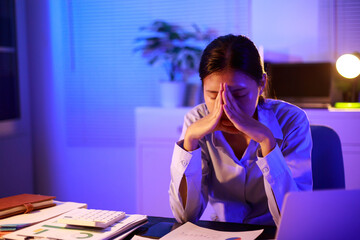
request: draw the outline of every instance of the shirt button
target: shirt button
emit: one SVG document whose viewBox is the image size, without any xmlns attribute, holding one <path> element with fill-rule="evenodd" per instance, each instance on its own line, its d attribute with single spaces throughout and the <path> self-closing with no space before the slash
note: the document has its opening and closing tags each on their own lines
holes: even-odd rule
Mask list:
<svg viewBox="0 0 360 240">
<path fill-rule="evenodd" d="M 270 172 L 269 171 L 268 167 L 266 167 L 261 171 L 264 173 Z"/>
<path fill-rule="evenodd" d="M 186 165 L 188 164 L 186 160 L 182 160 L 181 162 L 184 167 L 188 166 Z"/>
</svg>

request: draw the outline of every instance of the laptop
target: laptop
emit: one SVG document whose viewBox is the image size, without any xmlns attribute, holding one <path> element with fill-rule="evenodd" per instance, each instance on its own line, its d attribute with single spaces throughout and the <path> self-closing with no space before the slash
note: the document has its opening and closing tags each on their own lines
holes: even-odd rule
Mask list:
<svg viewBox="0 0 360 240">
<path fill-rule="evenodd" d="M 280 224 L 276 234 L 276 239 L 281 240 L 297 240 L 314 239 L 319 240 L 324 239 L 328 240 L 335 239 L 360 239 L 360 190 L 343 190 L 326 190 L 302 192 L 290 192 L 285 197 L 281 217 Z"/>
<path fill-rule="evenodd" d="M 328 62 L 320 62 L 316 63 L 266 63 L 266 68 L 270 78 L 270 85 L 272 89 L 272 95 L 278 99 L 284 100 L 303 108 L 329 108 L 331 101 L 331 88 L 333 69 L 333 65 Z"/>
</svg>

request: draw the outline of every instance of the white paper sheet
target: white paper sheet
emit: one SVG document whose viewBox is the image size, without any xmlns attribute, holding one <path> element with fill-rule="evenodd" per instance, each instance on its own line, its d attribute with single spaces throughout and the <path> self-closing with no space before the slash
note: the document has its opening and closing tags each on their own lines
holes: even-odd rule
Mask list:
<svg viewBox="0 0 360 240">
<path fill-rule="evenodd" d="M 148 240 L 152 238 L 150 238 L 136 235 L 132 237 L 131 240 Z"/>
<path fill-rule="evenodd" d="M 20 230 L 14 232 L 3 236 L 6 239 L 24 239 L 28 237 L 50 239 L 74 240 L 79 239 L 86 239 L 97 240 L 108 239 L 124 232 L 133 228 L 141 223 L 146 221 L 147 217 L 144 215 L 132 214 L 134 215 L 128 215 L 123 219 L 104 229 L 89 228 L 83 227 L 67 226 L 66 224 L 58 223 L 57 221 L 60 217 L 53 218 L 48 220 Z"/>
<path fill-rule="evenodd" d="M 232 232 L 218 231 L 197 226 L 197 225 L 187 222 L 181 226 L 159 239 L 164 240 L 241 240 L 252 240 L 257 238 L 263 231 L 263 229 L 259 230 L 250 231 Z"/>
<path fill-rule="evenodd" d="M 69 202 L 60 202 L 56 201 L 56 206 L 51 207 L 38 210 L 26 214 L 22 214 L 13 216 L 3 219 L 0 220 L 0 226 L 5 225 L 13 224 L 16 225 L 29 225 L 43 221 L 54 217 L 62 214 L 71 210 L 79 208 L 86 208 L 87 204 L 83 203 Z"/>
</svg>

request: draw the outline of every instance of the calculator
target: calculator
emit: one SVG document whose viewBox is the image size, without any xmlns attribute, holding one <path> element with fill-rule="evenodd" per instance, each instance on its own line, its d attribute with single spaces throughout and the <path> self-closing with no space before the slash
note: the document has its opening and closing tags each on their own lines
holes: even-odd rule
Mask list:
<svg viewBox="0 0 360 240">
<path fill-rule="evenodd" d="M 122 219 L 126 216 L 125 212 L 121 211 L 97 210 L 99 209 L 87 209 L 81 208 L 79 209 L 75 209 L 66 213 L 62 215 L 58 222 L 70 225 L 89 227 L 106 228 Z"/>
</svg>

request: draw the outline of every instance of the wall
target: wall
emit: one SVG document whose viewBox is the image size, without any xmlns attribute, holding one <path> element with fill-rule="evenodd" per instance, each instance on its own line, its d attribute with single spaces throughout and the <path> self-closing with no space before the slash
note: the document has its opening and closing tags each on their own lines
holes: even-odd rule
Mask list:
<svg viewBox="0 0 360 240">
<path fill-rule="evenodd" d="M 304 62 L 333 61 L 333 53 L 334 49 L 333 36 L 333 17 L 332 0 L 316 0 L 292 1 L 276 0 L 270 1 L 262 0 L 252 1 L 252 13 L 251 17 L 252 35 L 252 39 L 259 45 L 263 46 L 265 60 L 280 62 Z"/>
<path fill-rule="evenodd" d="M 134 175 L 134 167 L 131 159 L 135 159 L 133 148 L 129 147 L 94 145 L 90 146 L 75 146 L 68 142 L 67 134 L 66 121 L 64 71 L 64 58 L 62 41 L 61 2 L 36 0 L 36 1 L 26 2 L 28 34 L 28 58 L 31 98 L 33 141 L 35 177 L 35 193 L 54 195 L 60 201 L 68 201 L 87 202 L 90 208 L 121 209 L 127 212 L 135 212 Z"/>
</svg>

